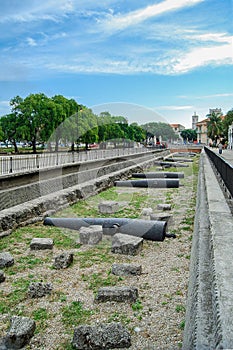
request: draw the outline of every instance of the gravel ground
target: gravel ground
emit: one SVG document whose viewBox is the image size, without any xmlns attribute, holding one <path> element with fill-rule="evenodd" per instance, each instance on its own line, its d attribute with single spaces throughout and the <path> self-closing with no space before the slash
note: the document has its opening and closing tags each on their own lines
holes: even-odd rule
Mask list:
<svg viewBox="0 0 233 350">
<path fill-rule="evenodd" d="M 0 335 L 3 335 L 9 325 L 9 314 L 32 315 L 34 310 L 43 309 L 47 310 L 46 317 L 37 319 L 37 331 L 30 343 L 25 349 L 38 350 L 56 350 L 71 349 L 70 344 L 75 326 L 74 322 L 66 327 L 62 321 L 63 308 L 75 300 L 83 302 L 83 308 L 92 312 L 84 322 L 91 324 L 114 321 L 122 322 L 131 333 L 132 345 L 129 349 L 136 350 L 174 350 L 182 348 L 182 337 L 185 315 L 185 308 L 187 293 L 192 233 L 192 225 L 195 209 L 196 178 L 191 170 L 188 175 L 180 181 L 183 185 L 176 189 L 118 189 L 128 193 L 129 197 L 134 191 L 147 196 L 147 201 L 143 207 L 153 208 L 153 212 L 158 213 L 157 203 L 172 203 L 172 209 L 173 221 L 169 228 L 169 232 L 177 234 L 177 239 L 166 239 L 162 242 L 143 241 L 143 250 L 136 256 L 127 256 L 110 253 L 111 241 L 108 237 L 100 244 L 99 252 L 104 253 L 102 259 L 93 260 L 93 256 L 87 255 L 85 264 L 78 253 L 86 253 L 98 249 L 88 246 L 83 246 L 71 249 L 74 254 L 74 262 L 72 266 L 64 270 L 51 269 L 53 258 L 63 251 L 55 245 L 53 251 L 40 251 L 30 252 L 26 244 L 14 242 L 17 248 L 16 265 L 19 258 L 31 254 L 37 258 L 43 259 L 43 263 L 30 268 L 26 268 L 16 274 L 8 274 L 5 282 L 0 285 L 3 297 L 15 289 L 14 282 L 19 279 L 27 281 L 31 275 L 54 285 L 52 295 L 39 299 L 24 298 L 14 309 L 2 315 L 0 322 Z M 139 301 L 133 306 L 127 303 L 114 303 L 110 302 L 98 304 L 94 303 L 94 295 L 98 286 L 98 276 L 106 280 L 112 277 L 117 286 L 134 286 L 138 288 L 139 294 Z M 122 262 L 141 264 L 143 275 L 119 278 L 109 273 L 113 262 Z M 93 199 L 88 203 L 93 205 Z M 72 234 L 66 230 L 65 234 Z M 36 228 L 40 227 L 39 223 Z"/>
</svg>

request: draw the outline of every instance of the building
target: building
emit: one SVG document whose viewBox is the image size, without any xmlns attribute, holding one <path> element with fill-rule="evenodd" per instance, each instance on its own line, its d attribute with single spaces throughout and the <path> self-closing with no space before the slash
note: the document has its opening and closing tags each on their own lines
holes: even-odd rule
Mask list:
<svg viewBox="0 0 233 350">
<path fill-rule="evenodd" d="M 196 123 L 197 141 L 198 143 L 207 144 L 209 143 L 209 139 L 207 135 L 207 124 L 209 120 L 209 118 L 207 118 L 201 121 Z"/>
<path fill-rule="evenodd" d="M 228 131 L 228 149 L 233 149 L 233 122 L 232 125 L 229 126 Z"/>
<path fill-rule="evenodd" d="M 207 118 L 197 123 L 196 123 L 197 141 L 198 143 L 202 143 L 207 145 L 210 143 L 212 143 L 212 140 L 208 137 L 207 132 L 208 131 L 207 129 L 208 121 L 211 119 Z M 209 109 L 209 114 L 206 116 L 210 116 L 212 113 L 221 114 L 220 116 L 222 120 L 226 117 L 222 115 L 222 113 L 221 109 Z"/>
<path fill-rule="evenodd" d="M 182 142 L 183 140 L 183 139 L 180 134 L 181 134 L 182 130 L 185 130 L 185 127 L 183 125 L 179 124 L 170 124 L 170 125 L 177 136 L 177 138 L 179 138 Z"/>
<path fill-rule="evenodd" d="M 209 115 L 211 115 L 213 113 L 217 114 L 220 115 L 218 114 L 222 115 L 222 111 L 221 108 L 215 108 L 213 109 L 209 109 Z"/>
<path fill-rule="evenodd" d="M 174 131 L 175 133 L 180 134 L 181 131 L 185 129 L 185 127 L 183 125 L 179 124 L 170 124 L 170 125 Z"/>
<path fill-rule="evenodd" d="M 196 113 L 195 111 L 194 114 L 192 117 L 192 129 L 195 130 L 196 130 L 196 124 L 198 123 L 198 119 L 199 117 Z"/>
</svg>

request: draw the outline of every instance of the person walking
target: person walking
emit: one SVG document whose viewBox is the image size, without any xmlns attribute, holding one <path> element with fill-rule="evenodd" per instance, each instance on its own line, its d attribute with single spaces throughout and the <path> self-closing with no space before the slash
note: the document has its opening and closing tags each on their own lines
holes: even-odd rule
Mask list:
<svg viewBox="0 0 233 350">
<path fill-rule="evenodd" d="M 219 143 L 218 147 L 219 149 L 219 154 L 223 154 L 222 153 L 223 146 L 222 143 Z"/>
</svg>

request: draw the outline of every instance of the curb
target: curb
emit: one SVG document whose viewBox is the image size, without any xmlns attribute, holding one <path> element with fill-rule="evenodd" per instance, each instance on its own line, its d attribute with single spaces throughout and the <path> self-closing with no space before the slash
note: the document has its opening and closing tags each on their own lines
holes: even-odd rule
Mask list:
<svg viewBox="0 0 233 350">
<path fill-rule="evenodd" d="M 203 151 L 200 160 L 200 166 L 198 182 L 197 199 L 192 248 L 191 254 L 189 286 L 188 291 L 186 318 L 182 350 L 204 350 L 233 349 L 233 281 L 232 257 L 233 235 L 232 236 L 233 218 L 224 196 L 216 178 L 207 155 Z"/>
</svg>

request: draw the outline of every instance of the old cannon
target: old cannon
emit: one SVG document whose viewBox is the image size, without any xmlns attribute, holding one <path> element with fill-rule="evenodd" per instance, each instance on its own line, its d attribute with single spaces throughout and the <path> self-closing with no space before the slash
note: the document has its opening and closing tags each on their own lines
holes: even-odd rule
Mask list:
<svg viewBox="0 0 233 350">
<path fill-rule="evenodd" d="M 146 173 L 134 173 L 133 172 L 132 177 L 137 178 L 171 178 L 184 178 L 184 173 L 178 172 L 148 172 Z"/>
<path fill-rule="evenodd" d="M 117 218 L 55 218 L 47 217 L 44 221 L 44 225 L 56 226 L 76 230 L 78 230 L 82 227 L 87 227 L 93 225 L 101 225 L 103 228 L 103 234 L 113 235 L 118 232 L 122 233 L 143 238 L 147 240 L 156 241 L 163 241 L 166 237 L 170 238 L 171 237 L 175 238 L 175 236 L 167 233 L 167 223 L 164 221 L 143 220 L 139 219 Z"/>
<path fill-rule="evenodd" d="M 114 185 L 116 186 L 123 187 L 134 187 L 153 188 L 178 188 L 179 186 L 179 179 L 164 179 L 159 178 L 157 179 L 135 180 L 127 180 L 115 181 Z"/>
</svg>

